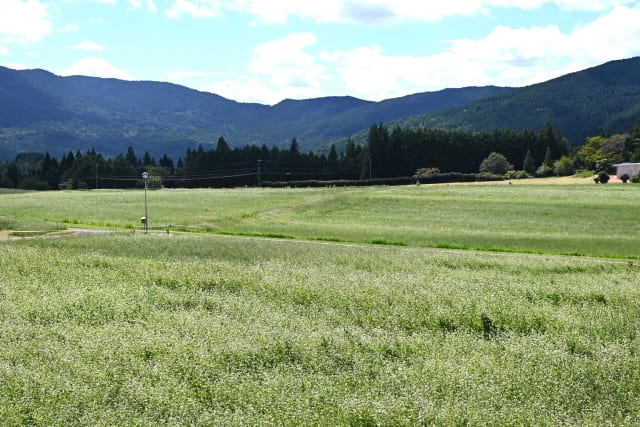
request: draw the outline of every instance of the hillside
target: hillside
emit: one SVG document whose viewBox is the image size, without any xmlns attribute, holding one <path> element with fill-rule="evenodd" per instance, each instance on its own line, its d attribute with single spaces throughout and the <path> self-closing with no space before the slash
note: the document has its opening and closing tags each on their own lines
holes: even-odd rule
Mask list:
<svg viewBox="0 0 640 427">
<path fill-rule="evenodd" d="M 546 122 L 552 123 L 574 146 L 583 144 L 586 137 L 604 133 L 629 132 L 640 116 L 640 57 L 610 62 L 603 65 L 567 75 L 542 83 L 507 92 L 497 97 L 477 100 L 467 105 L 433 113 L 405 118 L 389 123 L 392 128 L 397 125 L 403 128 L 427 127 L 454 130 L 481 131 L 490 131 L 497 128 L 509 128 L 519 131 L 524 129 L 535 130 L 542 128 Z M 364 134 L 360 134 L 361 141 Z"/>
<path fill-rule="evenodd" d="M 509 89 L 492 87 L 454 89 L 419 94 L 375 103 L 350 97 L 330 97 L 306 100 L 286 100 L 273 106 L 235 102 L 211 93 L 197 91 L 173 84 L 157 82 L 136 82 L 76 76 L 60 77 L 43 70 L 17 71 L 0 67 L 0 160 L 10 158 L 23 151 L 49 152 L 58 156 L 72 150 L 93 148 L 108 155 L 115 155 L 126 150 L 130 144 L 139 153 L 149 150 L 153 155 L 160 156 L 164 153 L 176 158 L 184 155 L 187 148 L 216 143 L 219 136 L 223 136 L 232 146 L 259 145 L 287 147 L 293 137 L 297 137 L 302 150 L 306 151 L 333 140 L 348 137 L 375 122 L 386 122 L 410 115 L 422 114 L 464 104 L 485 97 L 503 93 Z"/>
<path fill-rule="evenodd" d="M 219 136 L 224 136 L 231 146 L 260 145 L 288 147 L 293 136 L 297 138 L 301 150 L 306 152 L 353 136 L 357 142 L 365 142 L 367 129 L 374 123 L 384 123 L 389 127 L 417 128 L 424 127 L 449 130 L 486 131 L 502 128 L 538 130 L 549 122 L 575 145 L 581 145 L 588 135 L 628 131 L 640 116 L 640 57 L 608 63 L 542 83 L 521 88 L 487 87 L 471 87 L 421 93 L 379 102 L 372 102 L 350 97 L 329 97 L 305 100 L 285 100 L 273 106 L 236 102 L 211 93 L 201 92 L 169 83 L 141 81 L 137 82 L 76 76 L 60 77 L 43 70 L 16 71 L 0 66 L 0 160 L 12 158 L 19 152 L 29 151 L 46 152 L 59 156 L 71 150 L 94 149 L 111 156 L 124 152 L 130 144 L 139 154 L 148 151 L 158 157 L 165 153 L 174 158 L 184 156 L 187 148 L 216 143 Z"/>
</svg>

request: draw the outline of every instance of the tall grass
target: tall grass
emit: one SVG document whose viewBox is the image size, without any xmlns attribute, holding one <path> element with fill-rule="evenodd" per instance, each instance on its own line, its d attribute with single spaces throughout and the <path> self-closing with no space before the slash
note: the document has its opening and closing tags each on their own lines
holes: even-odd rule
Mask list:
<svg viewBox="0 0 640 427">
<path fill-rule="evenodd" d="M 0 421 L 7 425 L 149 425 L 153 424 L 300 425 L 531 424 L 635 425 L 640 421 L 640 359 L 640 286 L 637 267 L 592 259 L 521 254 L 474 253 L 413 248 L 264 240 L 211 235 L 157 236 L 120 234 L 0 244 Z"/>
<path fill-rule="evenodd" d="M 202 230 L 224 234 L 263 236 L 282 236 L 287 238 L 364 243 L 372 242 L 398 245 L 502 251 L 603 256 L 638 258 L 640 241 L 634 237 L 640 233 L 640 223 L 634 213 L 638 208 L 640 187 L 631 185 L 518 185 L 451 185 L 359 188 L 175 190 L 154 191 L 149 194 L 150 225 L 162 227 L 172 223 L 176 230 Z M 0 215 L 25 218 L 57 220 L 65 223 L 130 229 L 140 227 L 139 218 L 144 215 L 144 198 L 141 191 L 92 191 L 88 192 L 56 192 L 1 195 Z"/>
</svg>

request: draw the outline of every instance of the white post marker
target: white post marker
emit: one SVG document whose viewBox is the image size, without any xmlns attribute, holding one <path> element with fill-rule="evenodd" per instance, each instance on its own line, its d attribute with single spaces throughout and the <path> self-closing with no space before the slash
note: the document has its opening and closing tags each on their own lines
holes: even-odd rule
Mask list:
<svg viewBox="0 0 640 427">
<path fill-rule="evenodd" d="M 145 215 L 144 219 L 145 229 L 145 234 L 148 234 L 149 222 L 148 217 L 147 196 L 147 184 L 148 174 L 146 171 L 142 173 L 142 178 L 144 179 L 145 185 Z"/>
</svg>

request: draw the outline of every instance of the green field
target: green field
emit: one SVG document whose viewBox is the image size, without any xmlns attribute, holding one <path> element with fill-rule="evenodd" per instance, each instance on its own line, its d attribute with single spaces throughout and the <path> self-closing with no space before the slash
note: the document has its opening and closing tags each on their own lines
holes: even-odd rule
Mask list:
<svg viewBox="0 0 640 427">
<path fill-rule="evenodd" d="M 216 233 L 284 237 L 307 240 L 323 240 L 357 243 L 384 243 L 420 247 L 431 247 L 638 258 L 640 254 L 640 221 L 635 215 L 640 205 L 640 185 L 502 185 L 447 185 L 361 188 L 181 190 L 152 191 L 148 194 L 150 225 L 161 230 L 171 223 L 174 230 L 205 230 Z M 140 229 L 139 217 L 144 216 L 144 193 L 137 191 L 54 192 L 1 195 L 0 216 L 42 220 L 69 225 L 132 229 Z"/>
<path fill-rule="evenodd" d="M 125 229 L 121 233 L 0 242 L 0 425 L 623 425 L 640 424 L 640 284 L 638 266 L 627 261 L 638 257 L 634 220 L 640 188 L 629 185 L 518 186 L 442 186 L 268 190 L 264 189 L 158 191 L 150 193 L 150 218 L 237 236 L 206 233 L 143 234 L 126 231 L 145 210 L 138 191 L 57 192 L 0 195 L 0 215 L 19 221 L 44 220 Z M 493 248 L 489 251 L 453 250 L 444 247 Z M 291 239 L 268 239 L 248 235 L 285 235 Z M 590 256 L 559 255 L 574 252 Z"/>
</svg>

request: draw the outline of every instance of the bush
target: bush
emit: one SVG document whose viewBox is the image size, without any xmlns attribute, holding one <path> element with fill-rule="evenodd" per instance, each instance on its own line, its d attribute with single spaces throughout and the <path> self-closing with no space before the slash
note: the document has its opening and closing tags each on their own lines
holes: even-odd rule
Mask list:
<svg viewBox="0 0 640 427">
<path fill-rule="evenodd" d="M 572 158 L 568 156 L 562 156 L 561 159 L 555 162 L 554 163 L 553 171 L 555 175 L 562 176 L 571 176 L 574 172 L 574 162 Z"/>
<path fill-rule="evenodd" d="M 631 178 L 631 182 L 634 183 L 640 183 L 640 172 L 632 177 Z"/>
<path fill-rule="evenodd" d="M 505 156 L 501 154 L 496 152 L 492 152 L 489 156 L 482 161 L 479 168 L 479 172 L 484 173 L 488 173 L 496 175 L 505 175 L 509 171 L 513 169 L 513 165 L 509 163 Z"/>
<path fill-rule="evenodd" d="M 414 175 L 412 176 L 412 180 L 418 182 L 418 181 L 422 182 L 426 179 L 428 179 L 435 175 L 440 174 L 440 170 L 436 167 L 431 167 L 433 168 L 422 168 L 418 169 Z"/>
<path fill-rule="evenodd" d="M 516 170 L 512 170 L 507 172 L 506 177 L 508 179 L 524 179 L 529 178 L 529 174 L 524 170 L 514 171 Z"/>
<path fill-rule="evenodd" d="M 628 174 L 624 174 L 619 178 L 621 179 L 623 183 L 627 183 L 629 181 L 630 177 Z"/>
<path fill-rule="evenodd" d="M 542 164 L 536 171 L 535 176 L 538 177 L 549 177 L 553 175 L 553 168 L 552 168 L 545 164 Z"/>
<path fill-rule="evenodd" d="M 4 176 L 1 180 L 0 178 L 0 188 L 14 188 L 14 184 L 8 176 Z"/>
<path fill-rule="evenodd" d="M 48 183 L 31 176 L 24 178 L 20 183 L 20 188 L 26 190 L 37 190 L 41 191 L 49 189 Z"/>
<path fill-rule="evenodd" d="M 602 172 L 599 172 L 597 177 L 600 183 L 603 184 L 609 183 L 608 182 L 610 178 L 609 174 L 605 171 L 600 171 Z"/>
</svg>

